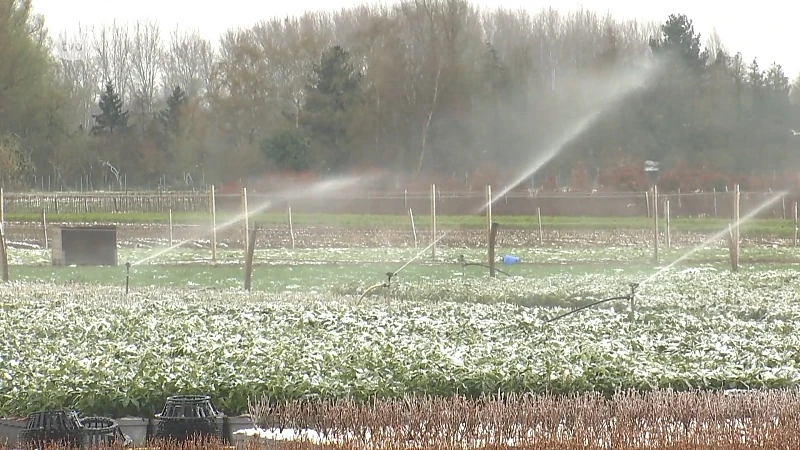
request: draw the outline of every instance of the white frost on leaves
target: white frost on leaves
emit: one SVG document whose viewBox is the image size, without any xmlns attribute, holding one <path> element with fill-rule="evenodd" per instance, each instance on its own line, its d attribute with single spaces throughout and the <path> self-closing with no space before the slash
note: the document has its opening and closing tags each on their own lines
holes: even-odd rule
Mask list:
<svg viewBox="0 0 800 450">
<path fill-rule="evenodd" d="M 396 296 L 363 299 L 326 293 L 246 293 L 239 290 L 200 290 L 139 287 L 126 297 L 118 290 L 94 286 L 15 282 L 5 285 L 0 292 L 0 379 L 10 380 L 0 385 L 0 415 L 14 415 L 43 405 L 30 405 L 29 398 L 68 399 L 119 391 L 122 385 L 132 398 L 161 397 L 186 389 L 240 393 L 271 392 L 278 396 L 370 394 L 392 395 L 470 386 L 495 391 L 509 384 L 540 390 L 557 383 L 561 388 L 647 386 L 788 386 L 800 381 L 796 349 L 800 347 L 800 284 L 795 269 L 731 273 L 711 271 L 676 272 L 644 286 L 637 292 L 636 322 L 629 323 L 627 301 L 611 302 L 547 325 L 545 321 L 576 306 L 566 300 L 580 292 L 581 301 L 627 294 L 627 283 L 637 281 L 632 274 L 562 274 L 505 281 L 484 278 L 397 282 Z M 565 299 L 562 304 L 526 307 L 507 303 L 473 303 L 492 298 L 528 298 L 538 295 Z"/>
</svg>

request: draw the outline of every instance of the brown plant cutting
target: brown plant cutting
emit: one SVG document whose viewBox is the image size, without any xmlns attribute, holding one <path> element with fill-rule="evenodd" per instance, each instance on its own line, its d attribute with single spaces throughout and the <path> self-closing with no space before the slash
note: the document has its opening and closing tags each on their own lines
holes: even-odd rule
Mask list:
<svg viewBox="0 0 800 450">
<path fill-rule="evenodd" d="M 691 392 L 656 391 L 648 393 L 620 392 L 609 398 L 593 393 L 571 395 L 523 394 L 470 399 L 465 397 L 439 398 L 410 396 L 398 399 L 376 399 L 363 404 L 350 400 L 289 402 L 276 405 L 263 401 L 252 403 L 250 409 L 255 423 L 262 429 L 314 429 L 320 437 L 316 440 L 297 432 L 297 439 L 278 441 L 268 439 L 247 438 L 235 447 L 242 449 L 317 449 L 324 448 L 348 450 L 365 449 L 440 449 L 444 450 L 467 449 L 595 450 L 604 449 L 626 450 L 641 449 L 674 450 L 795 450 L 800 448 L 800 395 L 793 391 Z M 152 441 L 146 447 L 168 450 L 223 449 L 228 445 L 216 439 L 181 443 Z M 51 445 L 45 449 L 64 448 Z"/>
<path fill-rule="evenodd" d="M 471 399 L 462 397 L 446 398 L 413 397 L 375 400 L 362 404 L 349 400 L 306 402 L 298 404 L 272 405 L 265 401 L 251 405 L 251 415 L 262 429 L 277 427 L 316 430 L 325 446 L 346 449 L 464 449 L 468 448 L 517 449 L 696 449 L 700 450 L 745 449 L 798 449 L 800 444 L 800 397 L 796 391 L 696 392 L 656 391 L 648 393 L 620 392 L 608 399 L 596 393 L 566 396 L 521 394 Z M 298 440 L 314 449 L 311 439 L 297 431 Z"/>
</svg>

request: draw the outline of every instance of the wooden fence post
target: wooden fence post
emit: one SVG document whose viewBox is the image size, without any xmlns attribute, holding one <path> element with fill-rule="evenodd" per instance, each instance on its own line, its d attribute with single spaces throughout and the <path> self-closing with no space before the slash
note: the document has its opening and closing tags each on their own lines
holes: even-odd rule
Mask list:
<svg viewBox="0 0 800 450">
<path fill-rule="evenodd" d="M 47 249 L 49 248 L 48 239 L 47 222 L 46 215 L 46 211 L 43 207 L 41 214 L 41 221 L 43 233 L 44 243 L 44 248 Z"/>
<path fill-rule="evenodd" d="M 249 240 L 249 218 L 248 207 L 247 188 L 242 186 L 242 192 L 241 197 L 243 218 L 244 226 L 243 233 L 245 248 L 249 248 L 248 244 Z"/>
<path fill-rule="evenodd" d="M 495 254 L 495 246 L 497 233 L 499 225 L 498 223 L 491 223 L 490 230 L 488 242 L 488 255 L 489 271 L 490 277 L 494 278 L 496 276 L 495 265 L 496 261 Z"/>
<path fill-rule="evenodd" d="M 437 232 L 436 227 L 436 188 L 435 184 L 431 184 L 431 192 L 430 196 L 431 206 L 431 256 L 434 260 L 436 257 L 436 236 Z"/>
<path fill-rule="evenodd" d="M 2 277 L 2 282 L 9 282 L 9 273 L 7 251 L 4 232 L 2 228 L 0 228 L 0 273 Z"/>
<path fill-rule="evenodd" d="M 245 272 L 244 287 L 246 291 L 250 292 L 251 288 L 252 273 L 254 252 L 256 237 L 256 228 L 254 227 L 253 229 L 248 231 L 247 248 L 247 252 L 245 262 Z"/>
<path fill-rule="evenodd" d="M 718 212 L 717 197 L 717 193 L 716 188 L 714 188 L 713 193 L 713 210 L 714 218 L 718 217 Z"/>
<path fill-rule="evenodd" d="M 740 237 L 740 191 L 739 186 L 737 183 L 734 188 L 733 215 L 733 226 L 730 233 L 731 237 L 731 255 L 732 271 L 737 273 L 739 266 L 739 259 L 740 253 L 739 249 Z"/>
<path fill-rule="evenodd" d="M 215 186 L 211 184 L 210 191 L 210 207 L 211 211 L 212 233 L 212 240 L 211 244 L 212 248 L 212 261 L 216 263 L 217 253 L 217 240 L 216 217 L 216 201 Z"/>
<path fill-rule="evenodd" d="M 292 211 L 291 206 L 288 206 L 288 223 L 291 242 L 291 248 L 295 250 L 295 236 L 293 228 L 293 224 Z"/>
<path fill-rule="evenodd" d="M 659 235 L 658 212 L 658 196 L 657 185 L 653 185 L 653 190 L 652 212 L 653 222 L 653 258 L 655 263 L 658 264 L 659 260 L 658 248 L 659 246 Z"/>
<path fill-rule="evenodd" d="M 4 230 L 5 218 L 5 210 L 4 205 L 5 203 L 4 190 L 1 186 L 0 189 L 0 230 Z"/>
<path fill-rule="evenodd" d="M 794 202 L 794 224 L 793 245 L 795 247 L 797 247 L 798 241 L 798 202 Z"/>
<path fill-rule="evenodd" d="M 487 229 L 486 227 L 487 235 L 487 245 L 489 245 L 491 238 L 491 230 L 493 226 L 492 219 L 492 190 L 491 185 L 487 185 L 486 188 L 486 219 Z"/>
<path fill-rule="evenodd" d="M 169 248 L 173 247 L 173 220 L 172 209 L 169 209 L 168 217 L 169 223 Z"/>
<path fill-rule="evenodd" d="M 538 234 L 540 246 L 543 242 L 543 228 L 541 215 L 541 211 L 540 207 L 537 207 L 538 230 Z"/>
<path fill-rule="evenodd" d="M 664 206 L 665 226 L 665 232 L 666 248 L 671 250 L 671 220 L 670 203 L 669 199 L 667 199 Z"/>
<path fill-rule="evenodd" d="M 413 214 L 413 210 L 409 207 L 409 213 L 411 224 L 413 234 L 414 244 L 414 248 L 418 248 L 418 244 L 417 231 L 415 225 Z"/>
</svg>

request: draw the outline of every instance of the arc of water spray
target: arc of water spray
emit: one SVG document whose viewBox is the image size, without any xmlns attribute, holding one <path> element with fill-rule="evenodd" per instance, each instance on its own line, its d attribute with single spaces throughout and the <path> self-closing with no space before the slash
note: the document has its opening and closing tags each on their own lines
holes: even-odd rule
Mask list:
<svg viewBox="0 0 800 450">
<path fill-rule="evenodd" d="M 366 288 L 358 300 L 357 305 L 371 292 L 376 289 L 383 287 L 388 288 L 392 278 L 424 254 L 429 249 L 434 245 L 445 237 L 450 231 L 444 233 L 438 238 L 433 241 L 426 247 L 420 251 L 413 257 L 394 272 L 387 273 L 388 277 L 388 281 L 386 283 L 380 282 Z"/>
<path fill-rule="evenodd" d="M 502 190 L 497 193 L 475 212 L 480 214 L 492 204 L 522 183 L 562 151 L 567 144 L 586 131 L 605 112 L 612 106 L 634 92 L 647 86 L 648 82 L 660 66 L 661 60 L 649 61 L 643 70 L 622 77 L 625 84 L 616 88 L 612 87 L 611 92 L 605 99 L 602 104 L 596 107 L 592 111 L 573 123 L 562 135 L 534 160 L 532 164 Z"/>
<path fill-rule="evenodd" d="M 164 255 L 186 244 L 195 240 L 204 235 L 208 234 L 208 231 L 204 231 L 197 236 L 181 241 L 160 251 L 130 264 L 133 266 L 137 266 Z M 244 219 L 244 215 L 239 215 L 225 222 L 216 226 L 217 231 L 222 230 Z M 273 203 L 272 201 L 268 201 L 255 208 L 250 209 L 248 212 L 248 217 L 253 214 L 257 214 L 262 212 L 269 208 Z"/>
<path fill-rule="evenodd" d="M 560 152 L 564 146 L 587 129 L 612 105 L 629 94 L 645 86 L 648 78 L 657 68 L 658 64 L 651 64 L 646 67 L 644 72 L 635 74 L 634 79 L 622 89 L 613 93 L 606 99 L 605 103 L 575 123 L 561 137 L 533 162 L 533 164 L 510 184 L 486 202 L 477 212 L 481 212 L 500 198 L 516 187 Z M 394 276 L 416 260 L 430 248 L 446 236 L 447 232 L 432 242 L 392 274 Z"/>
<path fill-rule="evenodd" d="M 412 263 L 421 257 L 424 253 L 449 234 L 449 230 L 433 241 L 426 247 L 416 254 L 415 256 L 405 263 L 398 269 L 392 273 L 392 277 L 396 275 Z"/>
<path fill-rule="evenodd" d="M 533 164 L 503 189 L 496 194 L 479 209 L 478 213 L 482 212 L 499 199 L 518 186 L 542 167 L 559 153 L 565 145 L 584 132 L 601 114 L 606 108 L 599 108 L 594 111 L 573 124 L 561 137 L 534 160 Z"/>
<path fill-rule="evenodd" d="M 305 189 L 298 189 L 278 191 L 275 195 L 280 197 L 285 196 L 290 198 L 297 195 L 298 191 L 302 193 L 311 194 L 322 191 L 335 190 L 343 189 L 357 183 L 363 183 L 374 177 L 351 177 L 342 179 L 326 180 L 315 183 Z M 152 260 L 170 252 L 209 233 L 209 231 L 204 231 L 200 235 L 184 240 L 153 254 L 130 264 L 136 266 Z M 248 210 L 247 217 L 263 212 L 274 205 L 275 201 L 269 200 Z M 221 230 L 231 226 L 244 219 L 246 215 L 240 214 L 216 226 L 216 230 Z"/>
<path fill-rule="evenodd" d="M 704 240 L 698 245 L 694 247 L 666 266 L 663 267 L 655 273 L 640 283 L 641 286 L 653 281 L 659 276 L 669 270 L 676 265 L 684 261 L 704 248 L 708 245 L 722 238 L 730 231 L 727 227 L 721 231 Z M 762 211 L 778 201 L 789 193 L 789 191 L 782 191 L 772 198 L 763 203 L 733 223 L 733 227 L 738 227 L 742 224 L 751 220 Z"/>
</svg>

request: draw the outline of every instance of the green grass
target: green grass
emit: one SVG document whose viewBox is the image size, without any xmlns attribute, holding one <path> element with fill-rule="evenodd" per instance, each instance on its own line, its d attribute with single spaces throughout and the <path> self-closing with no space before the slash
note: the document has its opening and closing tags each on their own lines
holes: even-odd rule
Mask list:
<svg viewBox="0 0 800 450">
<path fill-rule="evenodd" d="M 586 217 L 542 216 L 542 222 L 545 229 L 574 230 L 642 230 L 652 228 L 652 219 L 645 217 Z M 311 214 L 293 214 L 294 226 L 371 227 L 408 227 L 410 223 L 409 217 L 402 215 Z M 48 214 L 48 221 L 52 223 L 81 223 L 162 224 L 169 223 L 168 215 L 163 213 L 132 212 L 128 213 L 108 213 Z M 776 219 L 754 219 L 742 225 L 742 232 L 787 237 L 792 235 L 794 228 L 792 221 Z M 676 218 L 671 221 L 673 230 L 700 232 L 714 232 L 724 229 L 731 220 L 722 218 Z M 443 229 L 479 229 L 487 224 L 483 215 L 442 216 L 437 216 L 437 225 Z M 534 216 L 493 216 L 494 220 L 506 228 L 525 229 L 538 229 L 538 219 Z M 208 213 L 187 212 L 175 212 L 172 223 L 194 225 L 211 223 Z M 250 222 L 261 226 L 286 224 L 288 220 L 286 213 L 261 213 L 252 215 Z M 35 222 L 40 220 L 40 213 L 32 212 L 6 213 L 6 222 Z M 217 223 L 221 224 L 236 219 L 237 215 L 220 211 L 217 215 Z M 423 215 L 415 217 L 417 225 L 422 228 L 429 226 L 430 220 L 428 216 Z"/>
<path fill-rule="evenodd" d="M 301 249 L 295 250 L 269 249 L 256 252 L 252 290 L 266 292 L 333 292 L 359 295 L 366 286 L 385 281 L 387 273 L 396 271 L 416 255 L 416 249 Z M 497 255 L 510 254 L 521 256 L 523 263 L 508 266 L 499 263 L 496 268 L 513 276 L 538 279 L 567 274 L 595 274 L 616 277 L 622 274 L 645 278 L 682 256 L 688 249 L 674 249 L 661 253 L 662 264 L 653 264 L 648 248 L 595 248 L 501 249 Z M 212 264 L 208 250 L 178 249 L 146 263 L 130 267 L 130 278 L 133 289 L 149 286 L 196 289 L 242 289 L 244 276 L 241 251 L 223 250 L 218 252 L 217 264 Z M 109 286 L 120 291 L 124 288 L 126 272 L 124 261 L 134 262 L 154 254 L 159 249 L 120 249 L 118 267 L 54 267 L 49 264 L 49 252 L 40 250 L 12 250 L 10 273 L 12 281 Z M 441 248 L 436 262 L 431 262 L 427 253 L 401 271 L 395 281 L 402 284 L 462 279 L 485 279 L 488 275 L 488 269 L 478 266 L 463 267 L 458 261 L 458 255 L 464 254 L 468 262 L 485 263 L 485 250 Z M 797 267 L 800 257 L 797 248 L 742 247 L 741 262 L 743 270 L 749 270 Z M 713 247 L 697 251 L 677 267 L 713 267 L 722 271 L 728 270 L 727 249 Z M 507 278 L 499 272 L 499 279 Z"/>
<path fill-rule="evenodd" d="M 252 289 L 257 291 L 272 292 L 322 290 L 331 290 L 361 282 L 368 285 L 386 280 L 386 273 L 398 270 L 397 265 L 365 265 L 361 264 L 343 265 L 328 265 L 286 266 L 259 265 L 254 267 Z M 131 269 L 131 287 L 153 286 L 203 289 L 207 288 L 228 289 L 242 287 L 244 274 L 242 266 L 213 266 L 207 265 L 157 266 L 138 266 Z M 14 281 L 92 284 L 125 287 L 125 267 L 74 267 L 20 266 L 12 268 L 12 277 Z M 406 280 L 431 279 L 449 279 L 462 271 L 459 264 L 444 264 L 437 266 L 428 266 L 417 264 L 408 266 L 397 278 Z M 535 277 L 570 271 L 581 273 L 604 272 L 608 270 L 600 266 L 592 267 L 567 268 L 556 266 L 519 265 L 514 271 L 515 275 Z M 464 275 L 473 278 L 486 276 L 488 270 L 477 267 L 468 267 Z M 510 270 L 499 265 L 500 270 Z"/>
</svg>

